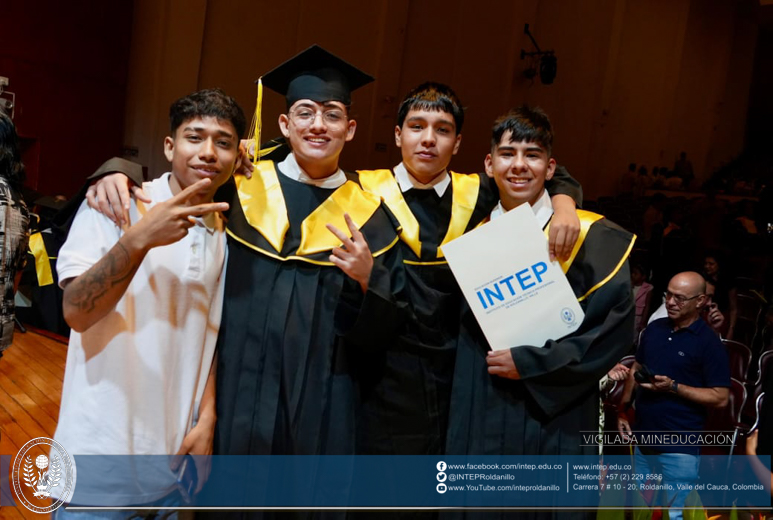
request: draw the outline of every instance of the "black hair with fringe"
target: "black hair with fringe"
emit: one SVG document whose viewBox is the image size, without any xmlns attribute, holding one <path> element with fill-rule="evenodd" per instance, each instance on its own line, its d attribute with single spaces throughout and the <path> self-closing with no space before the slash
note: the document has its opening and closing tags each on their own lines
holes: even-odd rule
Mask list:
<svg viewBox="0 0 773 520">
<path fill-rule="evenodd" d="M 219 120 L 231 123 L 236 131 L 237 140 L 244 135 L 246 128 L 246 119 L 242 109 L 235 100 L 220 89 L 215 88 L 202 90 L 195 92 L 177 100 L 170 107 L 169 115 L 172 136 L 185 121 L 201 117 L 214 117 Z"/>
<path fill-rule="evenodd" d="M 524 105 L 513 109 L 496 120 L 492 129 L 492 138 L 491 145 L 493 150 L 497 147 L 506 133 L 511 131 L 510 142 L 533 142 L 538 144 L 546 150 L 548 157 L 552 157 L 552 149 L 553 139 L 552 126 L 547 115 L 541 108 Z"/>
<path fill-rule="evenodd" d="M 10 117 L 4 110 L 0 109 L 0 175 L 10 183 L 13 187 L 17 188 L 21 186 L 25 177 L 25 168 L 22 161 L 19 140 L 13 121 Z"/>
<path fill-rule="evenodd" d="M 444 84 L 433 82 L 426 82 L 413 89 L 405 96 L 398 109 L 397 126 L 402 127 L 407 116 L 411 110 L 422 110 L 446 112 L 453 116 L 455 123 L 455 130 L 457 135 L 461 133 L 464 121 L 464 108 L 455 92 L 448 86 Z"/>
</svg>

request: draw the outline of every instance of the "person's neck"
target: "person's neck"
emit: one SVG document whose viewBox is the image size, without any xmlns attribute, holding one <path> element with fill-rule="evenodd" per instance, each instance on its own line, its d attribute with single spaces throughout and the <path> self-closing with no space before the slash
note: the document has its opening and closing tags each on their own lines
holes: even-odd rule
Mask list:
<svg viewBox="0 0 773 520">
<path fill-rule="evenodd" d="M 182 191 L 182 188 L 175 176 L 173 172 L 170 176 L 168 181 L 170 189 L 173 195 L 176 195 Z"/>
<path fill-rule="evenodd" d="M 402 162 L 406 170 L 410 176 L 420 183 L 425 185 L 431 183 L 443 175 L 447 171 L 447 167 L 434 174 L 427 176 L 423 176 L 416 173 L 409 168 L 406 162 Z"/>
<path fill-rule="evenodd" d="M 527 202 L 512 203 L 504 200 L 505 199 L 500 199 L 503 208 L 507 211 L 509 211 L 523 204 L 527 204 L 532 207 L 539 201 L 543 194 L 544 190 L 543 190 L 532 200 L 527 203 Z"/>
<path fill-rule="evenodd" d="M 338 171 L 338 160 L 323 163 L 319 161 L 310 161 L 308 162 L 304 161 L 297 156 L 294 156 L 298 165 L 302 170 L 305 173 L 311 178 L 317 180 L 324 179 L 334 174 Z"/>
<path fill-rule="evenodd" d="M 700 315 L 697 313 L 686 317 L 678 321 L 672 320 L 673 331 L 676 331 L 685 328 L 687 328 L 700 319 Z"/>
<path fill-rule="evenodd" d="M 514 209 L 523 204 L 527 204 L 524 202 L 519 203 L 512 205 L 514 204 L 507 203 L 503 200 L 499 200 L 503 208 L 506 212 L 508 212 L 513 209 Z"/>
</svg>

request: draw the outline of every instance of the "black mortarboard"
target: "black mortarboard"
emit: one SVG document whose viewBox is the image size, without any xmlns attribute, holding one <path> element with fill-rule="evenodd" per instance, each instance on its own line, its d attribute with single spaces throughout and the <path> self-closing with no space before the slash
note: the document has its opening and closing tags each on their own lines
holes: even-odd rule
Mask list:
<svg viewBox="0 0 773 520">
<path fill-rule="evenodd" d="M 348 106 L 351 102 L 351 92 L 373 81 L 374 78 L 317 45 L 313 45 L 262 76 L 262 80 L 265 86 L 285 96 L 288 108 L 299 99 L 309 99 L 317 102 L 338 101 Z"/>
<path fill-rule="evenodd" d="M 309 99 L 317 102 L 338 101 L 347 106 L 351 104 L 351 92 L 373 81 L 374 78 L 317 45 L 313 45 L 270 71 L 257 80 L 258 88 L 255 116 L 250 129 L 250 135 L 257 144 L 261 142 L 262 89 L 264 84 L 272 90 L 285 96 L 288 110 L 299 99 Z M 260 160 L 260 154 L 255 154 L 254 161 Z"/>
</svg>

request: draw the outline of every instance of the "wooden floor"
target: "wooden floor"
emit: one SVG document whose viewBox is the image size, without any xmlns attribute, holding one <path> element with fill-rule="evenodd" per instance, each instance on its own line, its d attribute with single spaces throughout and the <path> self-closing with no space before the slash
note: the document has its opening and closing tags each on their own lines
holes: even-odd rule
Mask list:
<svg viewBox="0 0 773 520">
<path fill-rule="evenodd" d="M 53 437 L 59 412 L 67 347 L 62 341 L 48 337 L 32 331 L 21 333 L 17 328 L 13 344 L 0 359 L 0 455 L 9 455 L 14 456 L 25 443 L 36 437 Z M 3 507 L 6 497 L 0 497 L 0 519 L 14 519 L 27 518 L 42 519 L 50 516 L 32 513 L 22 506 L 14 507 Z"/>
</svg>

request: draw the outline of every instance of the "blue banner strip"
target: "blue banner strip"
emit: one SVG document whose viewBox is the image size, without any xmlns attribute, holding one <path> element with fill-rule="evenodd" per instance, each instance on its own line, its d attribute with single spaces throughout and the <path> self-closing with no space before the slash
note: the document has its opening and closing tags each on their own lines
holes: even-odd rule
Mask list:
<svg viewBox="0 0 773 520">
<path fill-rule="evenodd" d="M 178 462 L 167 456 L 74 456 L 77 480 L 70 504 L 80 506 L 120 506 L 161 504 L 169 493 L 195 489 L 199 476 L 209 466 L 210 474 L 201 492 L 193 495 L 187 505 L 194 507 L 277 507 L 322 508 L 360 507 L 459 508 L 619 508 L 632 507 L 639 492 L 652 504 L 664 503 L 666 495 L 682 486 L 688 491 L 695 490 L 705 508 L 771 508 L 771 495 L 757 478 L 746 456 L 704 456 L 700 458 L 700 478 L 694 483 L 670 482 L 655 458 L 650 461 L 648 474 L 639 473 L 631 456 L 586 456 L 228 456 L 196 457 L 188 461 L 193 468 L 172 471 L 170 466 Z M 2 485 L 6 498 L 8 457 L 0 459 L 6 473 Z M 762 463 L 770 469 L 770 457 L 759 457 Z"/>
</svg>

